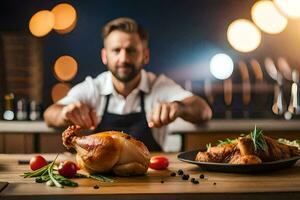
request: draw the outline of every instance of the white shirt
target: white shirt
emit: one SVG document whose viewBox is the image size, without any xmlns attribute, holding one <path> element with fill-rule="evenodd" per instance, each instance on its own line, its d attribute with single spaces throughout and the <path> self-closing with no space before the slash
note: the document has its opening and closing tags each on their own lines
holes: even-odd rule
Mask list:
<svg viewBox="0 0 300 200">
<path fill-rule="evenodd" d="M 141 73 L 141 80 L 137 88 L 134 89 L 126 98 L 116 92 L 112 82 L 112 74 L 108 71 L 102 73 L 95 78 L 88 77 L 82 82 L 73 87 L 64 98 L 58 101 L 58 104 L 66 105 L 77 102 L 79 101 L 88 105 L 96 112 L 99 119 L 99 123 L 101 123 L 101 119 L 103 115 L 106 102 L 106 96 L 112 93 L 108 107 L 108 112 L 116 114 L 126 114 L 141 111 L 139 90 L 145 93 L 144 97 L 146 117 L 149 123 L 151 115 L 151 112 L 155 105 L 161 102 L 181 101 L 187 97 L 194 95 L 190 92 L 185 90 L 179 85 L 174 82 L 174 81 L 163 75 L 157 76 L 153 73 L 142 70 Z M 152 133 L 155 140 L 160 144 L 164 151 L 176 151 L 180 150 L 180 138 L 179 141 L 173 138 L 172 143 L 173 147 L 166 147 L 167 139 L 173 137 L 167 134 L 167 125 L 160 128 L 153 128 Z"/>
</svg>

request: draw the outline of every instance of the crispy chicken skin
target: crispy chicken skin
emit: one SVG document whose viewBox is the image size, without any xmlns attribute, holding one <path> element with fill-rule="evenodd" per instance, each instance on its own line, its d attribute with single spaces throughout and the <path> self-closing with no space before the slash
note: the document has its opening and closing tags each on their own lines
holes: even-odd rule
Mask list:
<svg viewBox="0 0 300 200">
<path fill-rule="evenodd" d="M 207 162 L 213 162 L 235 164 L 259 164 L 263 162 L 274 161 L 282 159 L 286 159 L 291 157 L 300 155 L 300 153 L 297 147 L 295 147 L 279 143 L 276 140 L 269 137 L 263 136 L 267 146 L 267 150 L 265 151 L 259 150 L 255 151 L 255 148 L 252 140 L 249 135 L 247 136 L 238 138 L 237 142 L 211 147 L 207 151 L 203 152 L 198 152 L 195 159 L 196 161 Z"/>
<path fill-rule="evenodd" d="M 81 128 L 74 126 L 70 126 L 62 134 L 63 143 L 68 149 L 73 148 L 77 151 L 76 159 L 80 168 L 92 174 L 95 173 L 100 173 L 113 172 L 118 175 L 122 176 L 141 175 L 147 172 L 150 160 L 150 154 L 147 148 L 143 143 L 124 133 L 116 131 L 111 131 L 93 134 L 86 136 L 77 136 Z"/>
<path fill-rule="evenodd" d="M 215 146 L 210 148 L 205 152 L 203 152 L 199 151 L 197 155 L 195 160 L 197 161 L 206 162 L 223 162 L 224 159 L 232 154 L 234 150 L 236 145 L 234 144 L 226 144 L 219 146 Z"/>
</svg>

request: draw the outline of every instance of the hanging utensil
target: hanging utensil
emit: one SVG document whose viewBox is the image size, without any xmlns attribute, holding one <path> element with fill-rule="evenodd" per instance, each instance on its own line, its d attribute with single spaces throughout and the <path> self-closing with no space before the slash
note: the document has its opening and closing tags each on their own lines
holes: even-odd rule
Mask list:
<svg viewBox="0 0 300 200">
<path fill-rule="evenodd" d="M 273 80 L 277 81 L 277 70 L 274 62 L 271 58 L 267 57 L 265 60 L 265 67 L 268 74 Z"/>
<path fill-rule="evenodd" d="M 299 77 L 299 73 L 295 68 L 292 72 L 292 78 L 293 82 L 291 88 L 291 92 L 290 103 L 288 107 L 288 111 L 293 114 L 299 114 L 299 101 L 298 92 L 299 94 L 298 87 Z"/>
<path fill-rule="evenodd" d="M 292 81 L 292 71 L 286 59 L 282 57 L 279 57 L 277 60 L 277 64 L 279 72 L 281 73 L 286 80 L 291 81 Z"/>
</svg>

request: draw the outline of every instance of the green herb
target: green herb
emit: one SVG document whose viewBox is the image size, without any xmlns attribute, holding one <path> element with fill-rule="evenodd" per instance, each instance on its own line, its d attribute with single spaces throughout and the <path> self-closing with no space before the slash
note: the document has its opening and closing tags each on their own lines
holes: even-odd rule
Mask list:
<svg viewBox="0 0 300 200">
<path fill-rule="evenodd" d="M 105 176 L 98 174 L 85 175 L 83 174 L 78 173 L 74 176 L 76 177 L 85 178 L 90 178 L 101 181 L 108 182 L 114 182 L 114 181 L 113 179 L 106 176 Z"/>
<path fill-rule="evenodd" d="M 209 144 L 206 144 L 206 145 L 207 150 L 208 152 L 211 147 L 211 143 L 207 143 Z"/>
<path fill-rule="evenodd" d="M 268 147 L 264 138 L 264 136 L 262 132 L 262 130 L 257 130 L 256 125 L 254 129 L 250 134 L 250 136 L 253 142 L 254 146 L 254 151 L 256 152 L 261 151 L 268 152 Z"/>
<path fill-rule="evenodd" d="M 54 173 L 55 161 L 57 160 L 58 154 L 55 159 L 49 164 L 41 168 L 31 172 L 25 172 L 22 176 L 25 178 L 30 178 L 35 177 L 36 179 L 34 180 L 38 183 L 41 183 L 46 182 L 46 185 L 51 186 L 56 185 L 54 186 L 62 188 L 64 186 L 77 187 L 78 185 L 77 183 L 70 180 L 59 175 Z"/>
<path fill-rule="evenodd" d="M 51 163 L 41 168 L 31 172 L 25 172 L 22 176 L 25 178 L 35 177 L 40 176 L 44 174 L 45 174 L 45 171 L 46 173 L 48 168 L 51 164 Z"/>
<path fill-rule="evenodd" d="M 58 154 L 52 163 L 51 163 L 47 170 L 51 181 L 53 182 L 56 187 L 58 187 L 62 188 L 64 186 L 61 184 L 54 178 L 53 173 L 53 167 L 56 160 L 58 156 Z"/>
<path fill-rule="evenodd" d="M 235 142 L 236 140 L 237 139 L 232 139 L 226 138 L 226 139 L 222 141 L 223 140 L 218 140 L 218 145 L 216 146 L 219 146 L 227 144 L 231 144 Z"/>
<path fill-rule="evenodd" d="M 92 174 L 94 175 L 89 175 L 89 177 L 94 179 L 106 182 L 114 182 L 114 180 L 105 176 L 98 174 Z"/>
<path fill-rule="evenodd" d="M 56 173 L 55 174 L 56 168 L 55 161 L 57 160 L 58 154 L 53 161 L 49 164 L 41 168 L 34 171 L 29 172 L 25 172 L 22 176 L 25 178 L 31 178 L 35 177 L 35 181 L 38 183 L 42 183 L 46 182 L 47 187 L 48 186 L 55 186 L 61 188 L 65 186 L 73 187 L 77 187 L 78 183 L 75 182 L 60 175 Z M 91 178 L 99 181 L 110 182 L 114 182 L 114 180 L 108 177 L 99 174 L 87 175 L 76 173 L 74 178 Z"/>
</svg>

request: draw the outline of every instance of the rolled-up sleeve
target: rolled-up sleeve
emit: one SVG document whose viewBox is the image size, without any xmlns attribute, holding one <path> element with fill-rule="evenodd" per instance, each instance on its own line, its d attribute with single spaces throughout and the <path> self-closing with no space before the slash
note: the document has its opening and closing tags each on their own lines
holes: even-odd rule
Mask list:
<svg viewBox="0 0 300 200">
<path fill-rule="evenodd" d="M 88 104 L 92 103 L 90 102 L 93 98 L 94 95 L 95 97 L 95 87 L 93 81 L 94 80 L 90 77 L 87 77 L 84 81 L 76 85 L 72 88 L 70 90 L 66 96 L 58 101 L 57 104 L 64 105 L 68 105 L 77 102 L 83 102 Z"/>
<path fill-rule="evenodd" d="M 153 86 L 153 93 L 156 97 L 158 101 L 169 101 L 167 102 L 176 101 L 180 101 L 188 97 L 193 96 L 193 93 L 184 89 L 178 84 L 169 78 L 163 75 L 160 75 L 157 80 Z"/>
</svg>

